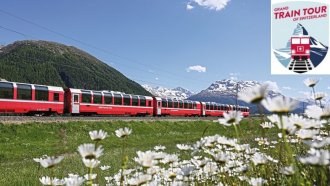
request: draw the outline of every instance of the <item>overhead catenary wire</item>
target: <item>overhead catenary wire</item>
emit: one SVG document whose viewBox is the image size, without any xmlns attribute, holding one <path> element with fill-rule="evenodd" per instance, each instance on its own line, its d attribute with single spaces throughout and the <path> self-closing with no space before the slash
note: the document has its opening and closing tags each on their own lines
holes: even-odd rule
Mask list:
<svg viewBox="0 0 330 186">
<path fill-rule="evenodd" d="M 9 12 L 2 9 L 0 9 L 0 12 L 7 15 L 19 20 L 25 22 L 52 33 L 62 37 L 81 44 L 88 47 L 102 52 L 109 55 L 115 56 L 119 58 L 136 64 L 155 69 L 160 70 L 161 72 L 169 74 L 170 75 L 164 75 L 170 78 L 174 78 L 173 75 L 175 76 L 175 79 L 180 79 L 196 83 L 196 82 L 200 83 L 203 79 L 198 79 L 198 81 L 192 79 L 188 77 L 182 76 L 182 74 L 179 75 L 170 71 L 156 67 L 156 66 L 149 64 L 145 64 L 127 57 L 114 53 L 102 48 L 80 40 L 67 35 L 54 30 L 42 25 L 29 20 L 25 18 L 21 17 Z M 152 72 L 145 70 L 149 73 L 153 73 Z M 129 67 L 127 68 L 133 68 L 127 65 L 125 65 Z M 121 65 L 126 66 L 121 63 L 119 64 Z M 209 82 L 208 82 L 204 81 L 206 83 L 211 83 Z"/>
</svg>

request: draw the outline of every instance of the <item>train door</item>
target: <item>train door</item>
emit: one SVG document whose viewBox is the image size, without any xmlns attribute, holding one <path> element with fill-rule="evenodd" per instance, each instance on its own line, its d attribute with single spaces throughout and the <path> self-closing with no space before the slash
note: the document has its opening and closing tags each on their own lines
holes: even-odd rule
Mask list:
<svg viewBox="0 0 330 186">
<path fill-rule="evenodd" d="M 71 105 L 72 105 L 72 113 L 75 114 L 80 113 L 79 106 L 80 108 L 80 100 L 79 102 L 80 98 L 80 95 L 78 94 L 74 94 L 76 93 L 72 94 L 72 98 L 73 97 Z"/>
<path fill-rule="evenodd" d="M 157 100 L 157 115 L 161 115 L 161 101 L 159 100 Z"/>
<path fill-rule="evenodd" d="M 205 114 L 206 106 L 205 102 L 201 102 L 202 106 L 201 108 L 202 112 L 202 114 L 201 112 L 202 116 L 205 116 L 206 112 Z"/>
</svg>

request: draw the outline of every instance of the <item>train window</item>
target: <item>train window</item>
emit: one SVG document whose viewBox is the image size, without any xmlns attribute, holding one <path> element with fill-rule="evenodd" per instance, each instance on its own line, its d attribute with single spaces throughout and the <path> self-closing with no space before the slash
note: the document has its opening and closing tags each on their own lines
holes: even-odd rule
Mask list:
<svg viewBox="0 0 330 186">
<path fill-rule="evenodd" d="M 44 101 L 48 101 L 49 99 L 48 87 L 44 86 L 35 86 L 35 100 Z"/>
<path fill-rule="evenodd" d="M 124 98 L 124 105 L 128 105 L 127 106 L 131 105 L 131 99 L 129 95 L 125 95 L 123 96 Z"/>
<path fill-rule="evenodd" d="M 192 102 L 189 102 L 189 109 L 192 109 L 193 107 Z"/>
<path fill-rule="evenodd" d="M 2 83 L 1 81 L 0 86 L 0 98 L 7 99 L 13 99 L 13 84 L 11 83 Z"/>
<path fill-rule="evenodd" d="M 138 96 L 132 96 L 132 106 L 138 106 Z"/>
<path fill-rule="evenodd" d="M 114 94 L 114 104 L 117 105 L 122 105 L 122 98 L 121 94 Z"/>
<path fill-rule="evenodd" d="M 292 38 L 292 44 L 300 44 L 300 38 Z"/>
<path fill-rule="evenodd" d="M 162 99 L 162 107 L 168 107 L 167 104 L 167 100 L 166 99 Z"/>
<path fill-rule="evenodd" d="M 179 108 L 183 108 L 183 101 L 179 101 Z"/>
<path fill-rule="evenodd" d="M 169 108 L 173 108 L 173 100 L 169 99 L 168 102 L 168 106 Z"/>
<path fill-rule="evenodd" d="M 32 89 L 31 85 L 19 84 L 17 84 L 17 99 L 26 100 L 32 100 Z"/>
<path fill-rule="evenodd" d="M 195 102 L 193 104 L 193 109 L 197 109 L 197 106 Z"/>
<path fill-rule="evenodd" d="M 76 93 L 74 96 L 74 103 L 79 103 L 79 97 Z"/>
<path fill-rule="evenodd" d="M 178 101 L 174 100 L 173 101 L 173 106 L 174 108 L 178 108 Z"/>
<path fill-rule="evenodd" d="M 141 106 L 145 107 L 146 105 L 146 98 L 141 96 L 140 99 L 140 106 Z"/>
<path fill-rule="evenodd" d="M 148 107 L 152 107 L 152 101 L 148 101 Z"/>
<path fill-rule="evenodd" d="M 301 40 L 301 44 L 309 44 L 309 38 L 302 38 Z"/>
<path fill-rule="evenodd" d="M 104 103 L 107 104 L 113 104 L 112 101 L 112 94 L 106 93 L 104 95 Z"/>
<path fill-rule="evenodd" d="M 82 91 L 82 103 L 91 103 L 91 92 L 89 91 Z"/>
<path fill-rule="evenodd" d="M 55 102 L 59 102 L 59 93 L 54 93 L 53 96 L 53 101 Z"/>
<path fill-rule="evenodd" d="M 102 93 L 100 92 L 93 92 L 93 98 L 94 104 L 102 104 Z"/>
<path fill-rule="evenodd" d="M 210 106 L 207 102 L 206 105 L 206 110 L 210 110 Z"/>
<path fill-rule="evenodd" d="M 188 101 L 184 101 L 184 108 L 186 109 L 190 108 L 189 107 Z"/>
</svg>

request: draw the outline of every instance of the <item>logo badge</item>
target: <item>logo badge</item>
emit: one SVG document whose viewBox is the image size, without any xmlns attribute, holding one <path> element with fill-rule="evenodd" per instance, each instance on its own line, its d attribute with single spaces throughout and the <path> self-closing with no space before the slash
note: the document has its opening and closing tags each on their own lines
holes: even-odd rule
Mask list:
<svg viewBox="0 0 330 186">
<path fill-rule="evenodd" d="M 296 0 L 272 0 L 271 15 L 271 74 L 330 74 L 330 56 L 328 55 L 329 37 L 329 0 L 298 1 Z"/>
</svg>

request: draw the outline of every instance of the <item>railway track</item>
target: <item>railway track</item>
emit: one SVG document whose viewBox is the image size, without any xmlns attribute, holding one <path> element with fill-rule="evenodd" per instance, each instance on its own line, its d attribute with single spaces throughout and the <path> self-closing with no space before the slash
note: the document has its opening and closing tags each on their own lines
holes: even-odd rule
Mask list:
<svg viewBox="0 0 330 186">
<path fill-rule="evenodd" d="M 313 69 L 314 68 L 310 61 L 307 59 L 305 60 L 293 60 L 290 64 L 288 68 L 293 71 L 297 73 L 304 73 L 309 71 Z"/>
<path fill-rule="evenodd" d="M 172 122 L 183 121 L 211 121 L 219 119 L 216 117 L 130 117 L 98 116 L 78 116 L 74 117 L 70 116 L 48 116 L 50 117 L 44 116 L 0 116 L 0 123 L 7 124 L 14 124 L 35 123 L 46 123 L 63 122 L 84 121 L 90 122 L 103 121 L 168 121 Z"/>
</svg>

